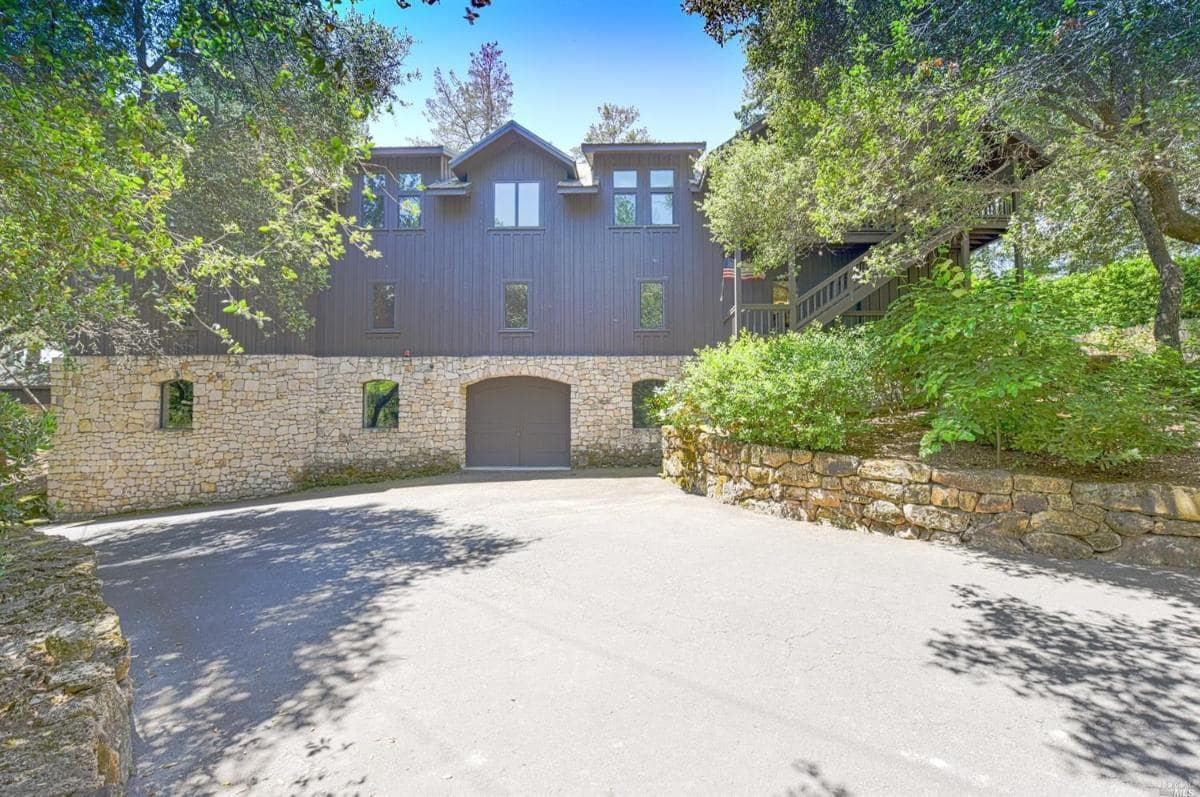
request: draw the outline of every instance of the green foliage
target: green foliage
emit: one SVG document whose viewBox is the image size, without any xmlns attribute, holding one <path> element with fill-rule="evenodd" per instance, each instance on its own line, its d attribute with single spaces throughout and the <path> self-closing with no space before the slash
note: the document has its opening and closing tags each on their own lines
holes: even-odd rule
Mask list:
<svg viewBox="0 0 1200 797">
<path fill-rule="evenodd" d="M 1171 350 L 1144 352 L 1123 351 L 1101 359 L 1088 357 L 1077 339 L 1079 321 L 1036 282 L 1021 287 L 1010 280 L 981 280 L 967 288 L 960 270 L 949 267 L 937 270 L 933 279 L 913 287 L 876 327 L 890 377 L 912 389 L 912 401 L 929 409 L 930 429 L 922 441 L 922 455 L 932 453 L 949 443 L 972 440 L 1002 448 L 1056 455 L 1074 463 L 1116 467 L 1149 455 L 1183 448 L 1195 442 L 1200 375 Z"/>
<path fill-rule="evenodd" d="M 366 119 L 393 98 L 410 40 L 352 13 L 337 13 L 318 0 L 250 0 L 213 9 L 198 0 L 164 3 L 136 0 L 96 3 L 51 0 L 35 3 L 0 0 L 0 126 L 8 139 L 0 152 L 0 247 L 6 254 L 0 279 L 0 355 L 48 347 L 75 354 L 103 335 L 118 351 L 159 349 L 157 330 L 195 321 L 236 352 L 240 347 L 235 319 L 245 319 L 242 329 L 304 331 L 311 323 L 304 300 L 326 283 L 328 266 L 343 252 L 345 239 L 362 246 L 367 238 L 337 211 L 338 201 L 366 148 Z"/>
<path fill-rule="evenodd" d="M 741 441 L 820 450 L 841 450 L 849 434 L 862 428 L 877 398 L 872 378 L 874 351 L 870 337 L 856 330 L 822 330 L 810 328 L 802 333 L 763 337 L 744 335 L 734 341 L 700 351 L 697 358 L 686 365 L 681 377 L 667 384 L 658 399 L 664 422 L 683 427 L 712 426 Z"/>
<path fill-rule="evenodd" d="M 1053 304 L 1070 312 L 1088 329 L 1103 326 L 1130 327 L 1150 323 L 1153 319 L 1158 300 L 1159 282 L 1155 269 L 1146 256 L 1116 261 L 1094 270 L 1068 275 L 1057 279 L 1045 280 L 1040 283 Z M 1200 256 L 1177 258 L 1184 276 L 1184 287 L 1181 314 L 1184 318 L 1200 316 Z"/>
<path fill-rule="evenodd" d="M 846 240 L 846 233 L 869 226 L 896 229 L 900 235 L 872 248 L 864 266 L 874 274 L 893 274 L 924 263 L 928 253 L 960 231 L 982 226 L 989 204 L 1019 189 L 1023 199 L 1007 236 L 1020 245 L 1032 270 L 1102 261 L 1158 250 L 1161 237 L 1200 244 L 1200 216 L 1186 199 L 1200 192 L 1200 3 L 1171 0 L 1021 0 L 1009 3 L 992 0 L 684 0 L 684 10 L 705 16 L 707 32 L 723 42 L 736 37 L 746 49 L 751 103 L 767 124 L 766 136 L 733 145 L 713 161 L 705 207 L 718 241 L 755 252 L 755 268 L 778 266 L 813 242 Z M 1169 343 L 1176 311 L 1164 293 L 1160 339 Z M 1141 224 L 1133 214 L 1135 197 L 1143 211 Z"/>
<path fill-rule="evenodd" d="M 30 477 L 29 471 L 39 450 L 48 445 L 55 428 L 53 416 L 47 413 L 33 412 L 7 395 L 0 395 L 0 524 L 17 520 L 34 513 L 38 509 L 37 496 L 31 496 L 29 487 Z"/>
</svg>

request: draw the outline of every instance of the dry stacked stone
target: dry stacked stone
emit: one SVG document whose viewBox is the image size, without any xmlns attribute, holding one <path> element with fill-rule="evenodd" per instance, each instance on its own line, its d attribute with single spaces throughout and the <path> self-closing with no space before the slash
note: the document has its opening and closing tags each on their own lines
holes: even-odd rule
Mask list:
<svg viewBox="0 0 1200 797">
<path fill-rule="evenodd" d="M 949 469 L 905 459 L 877 459 L 739 443 L 709 431 L 687 432 L 665 426 L 662 439 L 664 475 L 688 491 L 784 517 L 818 521 L 916 539 L 962 544 L 1017 554 L 1029 552 L 1067 559 L 1099 558 L 1141 565 L 1200 568 L 1200 488 L 1162 484 L 1082 482 L 1060 477 L 1013 473 L 1002 469 Z"/>
<path fill-rule="evenodd" d="M 133 767 L 129 644 L 122 634 L 117 614 L 103 601 L 93 550 L 60 537 L 44 535 L 24 527 L 0 528 L 0 550 L 6 554 L 0 581 L 0 741 L 0 795 L 122 795 Z"/>
</svg>

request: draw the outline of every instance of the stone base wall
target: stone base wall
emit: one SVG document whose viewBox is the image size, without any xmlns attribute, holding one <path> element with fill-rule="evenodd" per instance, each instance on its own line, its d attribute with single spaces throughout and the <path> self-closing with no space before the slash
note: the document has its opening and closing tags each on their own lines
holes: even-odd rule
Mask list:
<svg viewBox="0 0 1200 797">
<path fill-rule="evenodd" d="M 338 474 L 385 475 L 452 470 L 464 465 L 466 444 L 466 393 L 469 385 L 496 376 L 536 376 L 571 385 L 571 461 L 576 465 L 654 464 L 660 456 L 659 430 L 633 429 L 632 386 L 634 381 L 675 377 L 685 357 L 672 356 L 586 357 L 548 356 L 448 357 L 323 357 L 283 356 L 206 356 L 179 358 L 84 357 L 52 370 L 52 401 L 58 417 L 58 432 L 50 455 L 48 491 L 61 517 L 77 517 L 269 495 Z M 362 429 L 362 384 L 378 378 L 398 382 L 401 423 L 398 429 Z M 187 431 L 159 429 L 160 384 L 175 379 L 189 379 L 194 385 L 193 427 Z"/>
<path fill-rule="evenodd" d="M 1099 558 L 1141 565 L 1200 568 L 1200 488 L 1148 483 L 1101 483 L 1016 473 L 998 469 L 945 469 L 903 459 L 871 459 L 739 443 L 709 432 L 686 432 L 665 426 L 662 439 L 664 475 L 688 491 L 784 517 L 820 521 L 913 539 L 963 544 L 1018 554 L 1030 552 L 1061 558 Z"/>
<path fill-rule="evenodd" d="M 0 529 L 0 547 L 7 555 L 5 576 L 0 581 L 0 735 L 0 794 L 27 795 L 120 795 L 133 772 L 130 653 L 115 613 L 103 600 L 93 550 L 58 536 L 44 535 L 23 527 Z"/>
</svg>

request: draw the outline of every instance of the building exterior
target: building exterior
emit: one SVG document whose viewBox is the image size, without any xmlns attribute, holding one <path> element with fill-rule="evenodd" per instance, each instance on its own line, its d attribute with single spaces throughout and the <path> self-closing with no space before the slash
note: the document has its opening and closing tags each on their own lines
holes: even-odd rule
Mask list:
<svg viewBox="0 0 1200 797">
<path fill-rule="evenodd" d="M 271 494 L 320 480 L 474 467 L 528 468 L 657 462 L 660 435 L 641 411 L 641 401 L 697 348 L 717 343 L 742 328 L 767 333 L 832 319 L 830 314 L 869 319 L 895 297 L 895 283 L 862 287 L 848 278 L 857 258 L 888 231 L 867 231 L 806 257 L 792 273 L 755 281 L 722 278 L 734 265 L 710 239 L 697 203 L 705 190 L 695 168 L 703 143 L 586 144 L 581 163 L 512 121 L 455 158 L 440 147 L 379 148 L 349 197 L 350 212 L 373 231 L 374 258 L 352 248 L 332 272 L 330 286 L 311 302 L 316 325 L 308 335 L 263 337 L 250 325 L 232 329 L 249 353 L 229 357 L 219 341 L 188 331 L 177 358 L 83 357 L 52 372 L 52 391 L 60 426 L 50 465 L 49 490 L 64 516 L 79 516 Z"/>
</svg>

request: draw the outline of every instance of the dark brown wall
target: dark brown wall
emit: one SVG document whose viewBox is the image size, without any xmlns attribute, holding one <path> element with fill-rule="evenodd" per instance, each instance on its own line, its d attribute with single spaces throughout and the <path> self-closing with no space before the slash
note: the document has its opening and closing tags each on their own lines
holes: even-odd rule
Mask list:
<svg viewBox="0 0 1200 797">
<path fill-rule="evenodd" d="M 376 260 L 354 250 L 334 270 L 331 289 L 318 298 L 317 354 L 337 355 L 410 353 L 414 355 L 686 353 L 722 338 L 724 325 L 720 294 L 721 252 L 709 239 L 688 183 L 694 169 L 687 154 L 596 155 L 595 171 L 603 187 L 598 195 L 561 195 L 556 184 L 567 177 L 567 166 L 513 133 L 463 166 L 473 191 L 466 197 L 425 196 L 422 231 L 394 230 L 395 208 L 386 207 L 389 229 L 374 233 L 375 246 L 383 255 Z M 611 224 L 611 173 L 614 168 L 639 169 L 639 213 L 649 214 L 648 169 L 673 168 L 676 174 L 675 209 L 677 225 L 667 228 L 614 228 Z M 491 226 L 494 181 L 531 179 L 541 181 L 541 228 L 536 230 L 497 230 Z M 399 329 L 394 333 L 367 332 L 367 285 L 391 279 L 398 285 Z M 667 331 L 636 331 L 638 278 L 665 279 Z M 502 285 L 511 280 L 530 281 L 530 332 L 501 332 Z M 380 161 L 393 172 L 410 170 L 398 157 Z M 423 163 L 428 180 L 438 177 L 436 160 Z"/>
</svg>

